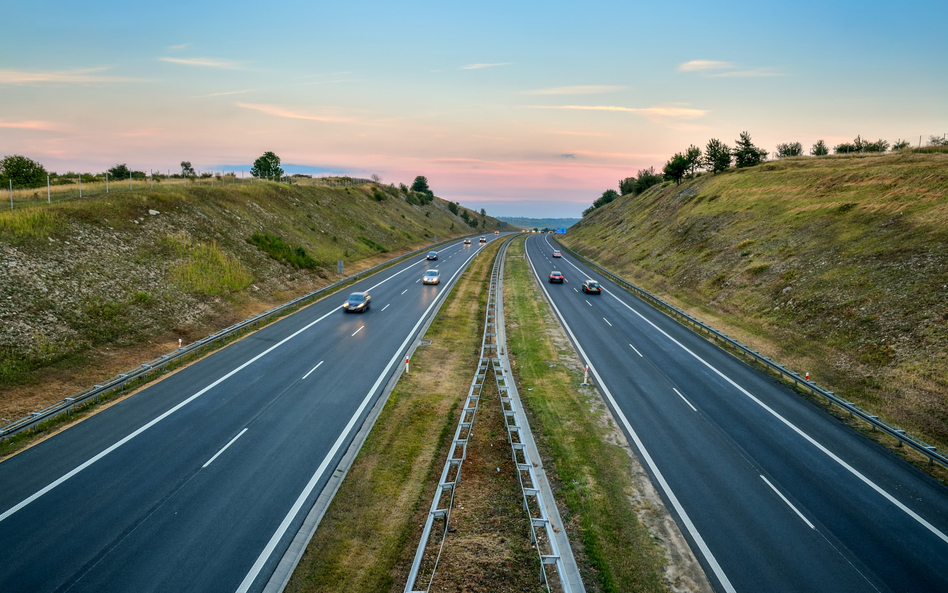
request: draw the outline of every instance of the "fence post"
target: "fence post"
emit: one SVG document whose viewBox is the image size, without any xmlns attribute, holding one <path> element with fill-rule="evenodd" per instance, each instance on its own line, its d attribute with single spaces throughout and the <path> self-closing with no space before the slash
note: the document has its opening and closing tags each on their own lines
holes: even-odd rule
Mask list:
<svg viewBox="0 0 948 593">
<path fill-rule="evenodd" d="M 132 173 L 130 169 L 129 172 L 129 189 L 132 190 Z"/>
<path fill-rule="evenodd" d="M 14 207 L 13 204 L 13 198 L 12 181 L 12 177 L 9 181 L 10 187 L 10 197 L 11 209 L 12 211 Z"/>
<path fill-rule="evenodd" d="M 109 193 L 109 184 L 108 177 L 108 173 L 106 170 L 105 177 L 106 181 L 106 185 L 107 193 Z"/>
<path fill-rule="evenodd" d="M 47 191 L 48 203 L 51 203 L 50 190 L 50 179 L 48 173 L 47 176 Z"/>
<path fill-rule="evenodd" d="M 81 178 L 82 173 L 79 173 L 79 195 L 80 199 L 82 197 Z"/>
</svg>

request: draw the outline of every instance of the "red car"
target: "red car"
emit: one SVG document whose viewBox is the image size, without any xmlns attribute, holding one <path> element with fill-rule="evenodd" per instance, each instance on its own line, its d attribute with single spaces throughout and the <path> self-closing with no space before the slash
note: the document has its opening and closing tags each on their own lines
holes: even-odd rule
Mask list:
<svg viewBox="0 0 948 593">
<path fill-rule="evenodd" d="M 599 283 L 593 280 L 587 280 L 583 283 L 582 288 L 583 292 L 589 294 L 601 294 L 601 288 Z"/>
<path fill-rule="evenodd" d="M 564 283 L 564 277 L 562 273 L 558 271 L 551 271 L 549 278 L 550 283 Z"/>
</svg>

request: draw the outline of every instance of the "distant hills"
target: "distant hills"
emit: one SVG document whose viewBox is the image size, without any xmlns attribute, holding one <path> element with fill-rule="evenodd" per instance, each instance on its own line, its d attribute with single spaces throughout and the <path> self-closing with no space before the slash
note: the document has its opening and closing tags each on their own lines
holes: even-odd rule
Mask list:
<svg viewBox="0 0 948 593">
<path fill-rule="evenodd" d="M 498 220 L 505 222 L 513 226 L 525 229 L 531 229 L 535 228 L 539 229 L 550 228 L 548 229 L 567 228 L 576 223 L 579 222 L 580 218 L 534 218 L 512 217 L 497 217 Z"/>
</svg>

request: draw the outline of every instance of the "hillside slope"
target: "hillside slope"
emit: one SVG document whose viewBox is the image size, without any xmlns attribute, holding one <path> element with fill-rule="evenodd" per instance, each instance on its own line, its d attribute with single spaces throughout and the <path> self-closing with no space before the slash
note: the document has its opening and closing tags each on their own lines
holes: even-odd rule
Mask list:
<svg viewBox="0 0 948 593">
<path fill-rule="evenodd" d="M 338 279 L 336 260 L 345 260 L 346 274 L 440 239 L 476 231 L 448 210 L 448 202 L 438 199 L 424 206 L 412 205 L 392 187 L 371 185 L 343 188 L 258 183 L 232 186 L 175 188 L 119 194 L 0 212 L 0 417 L 16 418 L 172 349 L 180 336 L 186 342 Z M 489 230 L 497 228 L 496 220 L 485 218 Z M 256 246 L 269 246 L 272 255 Z"/>
<path fill-rule="evenodd" d="M 860 158 L 790 159 L 713 176 L 706 174 L 677 186 L 664 183 L 638 196 L 625 196 L 595 211 L 571 228 L 564 243 L 649 290 L 666 297 L 735 337 L 802 372 L 809 371 L 815 380 L 943 449 L 948 447 L 948 155 L 936 154 Z"/>
</svg>

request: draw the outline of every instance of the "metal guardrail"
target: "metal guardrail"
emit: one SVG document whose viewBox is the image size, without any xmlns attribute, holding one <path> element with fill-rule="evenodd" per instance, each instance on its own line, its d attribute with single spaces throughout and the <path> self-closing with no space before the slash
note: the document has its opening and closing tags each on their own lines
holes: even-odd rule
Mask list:
<svg viewBox="0 0 948 593">
<path fill-rule="evenodd" d="M 461 469 L 472 433 L 481 394 L 488 370 L 493 370 L 507 426 L 508 435 L 523 494 L 524 508 L 530 518 L 531 543 L 535 545 L 540 561 L 540 581 L 551 591 L 546 567 L 552 565 L 556 568 L 560 589 L 565 593 L 584 592 L 561 521 L 553 506 L 555 517 L 547 513 L 547 502 L 552 503 L 552 494 L 547 483 L 537 476 L 543 470 L 538 457 L 532 461 L 529 451 L 535 447 L 513 383 L 505 370 L 509 365 L 505 352 L 502 305 L 502 278 L 504 257 L 511 240 L 520 235 L 515 235 L 504 241 L 492 268 L 480 357 L 455 433 L 423 530 L 404 589 L 405 593 L 421 593 L 429 591 L 435 575 L 447 535 L 456 486 L 461 480 Z M 558 534 L 563 536 L 573 571 L 567 574 L 558 542 Z M 430 540 L 437 520 L 442 520 L 437 551 Z M 550 500 L 544 500 L 544 491 Z M 420 581 L 424 588 L 417 588 Z M 538 535 L 540 527 L 545 531 Z"/>
<path fill-rule="evenodd" d="M 875 415 L 814 382 L 807 379 L 798 373 L 746 346 L 687 313 L 591 261 L 558 241 L 554 237 L 554 241 L 565 251 L 577 258 L 650 304 L 689 325 L 692 329 L 705 334 L 748 359 L 763 366 L 783 379 L 791 382 L 797 387 L 825 399 L 828 405 L 835 405 L 872 426 L 874 430 L 880 430 L 898 442 L 899 447 L 904 443 L 917 452 L 929 459 L 929 466 L 936 462 L 948 469 L 948 456 L 943 452 L 907 432 L 892 425 Z"/>
<path fill-rule="evenodd" d="M 123 390 L 126 383 L 144 378 L 148 375 L 163 371 L 167 365 L 184 359 L 252 327 L 256 327 L 265 322 L 322 297 L 351 282 L 429 250 L 433 247 L 447 244 L 462 239 L 457 237 L 421 248 L 366 269 L 240 322 L 123 373 L 24 417 L 10 423 L 0 429 L 0 442 L 26 430 L 34 429 L 40 424 L 64 413 L 68 415 L 74 407 L 87 404 L 93 399 L 97 404 L 100 397 L 116 390 Z"/>
</svg>

